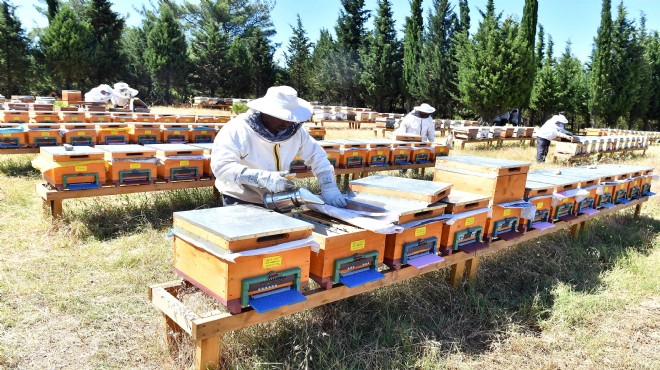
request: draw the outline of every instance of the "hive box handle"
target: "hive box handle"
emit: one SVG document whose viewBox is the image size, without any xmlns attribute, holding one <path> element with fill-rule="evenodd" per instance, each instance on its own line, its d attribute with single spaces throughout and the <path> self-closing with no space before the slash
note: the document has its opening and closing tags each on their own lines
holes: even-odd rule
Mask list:
<svg viewBox="0 0 660 370">
<path fill-rule="evenodd" d="M 278 240 L 283 240 L 288 239 L 289 235 L 288 233 L 279 233 L 281 234 L 277 234 L 260 237 L 257 238 L 257 243 L 263 243 L 270 242 Z"/>
<path fill-rule="evenodd" d="M 521 171 L 521 167 L 511 167 L 513 168 L 508 168 L 508 172 L 519 172 Z"/>
<path fill-rule="evenodd" d="M 413 215 L 415 218 L 427 216 L 431 214 L 432 212 L 431 210 L 428 210 L 424 211 L 418 212 Z"/>
</svg>

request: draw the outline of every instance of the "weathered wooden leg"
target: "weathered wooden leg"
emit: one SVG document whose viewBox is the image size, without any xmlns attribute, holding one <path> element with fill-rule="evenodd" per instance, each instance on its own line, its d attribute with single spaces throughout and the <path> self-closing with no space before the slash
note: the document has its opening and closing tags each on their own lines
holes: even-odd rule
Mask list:
<svg viewBox="0 0 660 370">
<path fill-rule="evenodd" d="M 584 233 L 586 229 L 587 223 L 589 221 L 583 221 L 578 225 L 580 225 L 579 230 L 579 235 L 584 235 Z"/>
<path fill-rule="evenodd" d="M 216 335 L 205 339 L 197 340 L 195 345 L 196 349 L 195 354 L 195 369 L 203 370 L 208 369 L 216 369 L 220 362 L 220 335 Z"/>
<path fill-rule="evenodd" d="M 634 214 L 634 218 L 639 218 L 640 216 L 643 204 L 644 203 L 640 203 L 636 205 Z"/>
<path fill-rule="evenodd" d="M 580 230 L 580 224 L 578 223 L 575 224 L 570 227 L 570 229 L 571 237 L 574 239 L 578 237 Z"/>
<path fill-rule="evenodd" d="M 466 269 L 467 275 L 470 280 L 476 280 L 477 271 L 480 260 L 480 256 L 479 258 L 478 256 L 473 258 L 466 261 Z"/>
<path fill-rule="evenodd" d="M 50 212 L 52 217 L 55 218 L 59 218 L 61 217 L 63 212 L 63 208 L 62 204 L 63 200 L 50 200 L 49 203 Z"/>
<path fill-rule="evenodd" d="M 463 142 L 465 141 L 461 142 L 461 150 L 464 150 L 465 148 L 465 142 Z"/>
<path fill-rule="evenodd" d="M 451 266 L 449 281 L 451 285 L 455 287 L 459 287 L 461 283 L 464 274 L 465 266 L 465 261 L 461 261 Z"/>
</svg>

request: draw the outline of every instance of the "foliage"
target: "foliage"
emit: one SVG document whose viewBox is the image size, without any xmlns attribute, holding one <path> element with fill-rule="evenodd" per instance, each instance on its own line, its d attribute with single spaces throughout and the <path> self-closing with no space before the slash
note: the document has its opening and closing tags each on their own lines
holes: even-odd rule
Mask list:
<svg viewBox="0 0 660 370">
<path fill-rule="evenodd" d="M 335 43 L 330 32 L 326 29 L 321 29 L 318 40 L 312 53 L 312 78 L 311 80 L 313 95 L 317 100 L 330 104 L 337 102 L 336 98 L 338 95 L 334 81 L 333 70 L 333 65 L 337 56 L 335 49 Z"/>
<path fill-rule="evenodd" d="M 146 32 L 148 25 L 148 21 L 144 21 L 142 27 L 132 27 L 124 30 L 121 41 L 121 46 L 124 54 L 127 61 L 126 65 L 122 68 L 122 79 L 133 88 L 139 91 L 140 96 L 144 99 L 146 97 L 151 97 L 153 81 L 149 72 L 145 59 L 144 51 L 147 47 L 147 41 Z"/>
<path fill-rule="evenodd" d="M 249 108 L 248 107 L 246 104 L 238 102 L 234 102 L 236 103 L 233 103 L 231 109 L 231 113 L 238 115 L 239 114 L 247 112 Z"/>
<path fill-rule="evenodd" d="M 354 106 L 359 106 L 363 105 L 360 97 L 362 95 L 359 80 L 363 67 L 359 55 L 367 45 L 365 45 L 366 35 L 365 25 L 369 17 L 369 11 L 364 9 L 364 4 L 365 0 L 341 0 L 343 9 L 340 12 L 335 29 L 337 37 L 336 48 L 336 56 L 333 60 L 333 66 L 334 78 L 338 91 L 337 97 L 342 104 Z"/>
<path fill-rule="evenodd" d="M 530 103 L 530 107 L 536 112 L 535 116 L 540 120 L 535 123 L 541 123 L 547 119 L 556 112 L 560 102 L 559 85 L 557 78 L 556 63 L 553 53 L 553 41 L 549 35 L 546 53 L 541 69 L 537 72 L 532 93 Z"/>
<path fill-rule="evenodd" d="M 15 7 L 11 5 L 5 0 L 0 5 L 0 92 L 8 97 L 14 94 L 22 94 L 27 84 L 32 72 L 32 61 L 30 54 L 29 42 L 22 27 L 20 20 L 15 16 Z"/>
<path fill-rule="evenodd" d="M 572 53 L 570 41 L 568 42 L 564 51 L 560 58 L 556 68 L 557 91 L 556 93 L 558 100 L 556 110 L 563 111 L 570 117 L 581 116 L 583 121 L 587 122 L 588 110 L 587 102 L 588 98 L 588 89 L 586 75 L 581 63 Z"/>
<path fill-rule="evenodd" d="M 408 111 L 412 108 L 414 104 L 413 100 L 417 99 L 421 96 L 419 85 L 419 69 L 423 44 L 422 38 L 423 34 L 422 0 L 411 0 L 410 5 L 411 9 L 410 16 L 406 16 L 405 23 L 403 45 L 403 80 L 405 107 Z"/>
<path fill-rule="evenodd" d="M 297 91 L 299 96 L 308 96 L 311 92 L 312 64 L 312 57 L 311 50 L 314 45 L 310 42 L 299 15 L 298 14 L 296 27 L 291 26 L 293 34 L 289 40 L 288 53 L 285 53 L 285 58 L 287 65 L 288 76 L 287 80 L 289 85 Z"/>
<path fill-rule="evenodd" d="M 97 84 L 104 83 L 109 83 L 119 76 L 126 61 L 121 49 L 121 37 L 125 22 L 117 13 L 112 11 L 110 0 L 91 0 L 85 8 L 85 17 L 89 22 L 93 40 L 93 69 L 91 77 L 93 83 Z"/>
<path fill-rule="evenodd" d="M 597 118 L 602 119 L 608 124 L 614 124 L 617 117 L 614 117 L 609 108 L 611 104 L 615 90 L 609 77 L 614 72 L 612 62 L 612 34 L 613 28 L 611 16 L 611 0 L 603 0 L 603 4 L 601 14 L 601 21 L 595 41 L 594 50 L 591 59 L 591 70 L 589 74 L 590 92 L 590 96 L 589 105 L 591 114 Z"/>
<path fill-rule="evenodd" d="M 525 0 L 525 4 L 519 32 L 516 42 L 520 45 L 521 53 L 515 57 L 519 58 L 522 65 L 521 77 L 521 82 L 519 86 L 519 93 L 521 96 L 521 102 L 520 107 L 524 108 L 528 106 L 537 67 L 535 60 L 534 49 L 533 49 L 535 38 L 538 16 L 538 0 Z"/>
<path fill-rule="evenodd" d="M 194 31 L 190 45 L 190 58 L 192 69 L 191 81 L 196 89 L 203 94 L 214 96 L 226 92 L 225 87 L 229 77 L 226 73 L 229 68 L 230 61 L 228 57 L 229 44 L 229 40 L 228 36 L 216 22 L 208 22 Z"/>
</svg>

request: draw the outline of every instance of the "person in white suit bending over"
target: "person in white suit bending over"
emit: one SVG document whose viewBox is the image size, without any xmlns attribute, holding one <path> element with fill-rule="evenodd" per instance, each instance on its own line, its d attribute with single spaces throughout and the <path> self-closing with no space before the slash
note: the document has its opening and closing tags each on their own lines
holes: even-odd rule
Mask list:
<svg viewBox="0 0 660 370">
<path fill-rule="evenodd" d="M 435 112 L 436 109 L 425 103 L 418 106 L 414 107 L 413 111 L 406 115 L 401 122 L 399 128 L 394 131 L 395 134 L 404 133 L 420 135 L 423 140 L 433 143 L 435 139 L 435 125 L 431 116 L 431 114 Z"/>
</svg>

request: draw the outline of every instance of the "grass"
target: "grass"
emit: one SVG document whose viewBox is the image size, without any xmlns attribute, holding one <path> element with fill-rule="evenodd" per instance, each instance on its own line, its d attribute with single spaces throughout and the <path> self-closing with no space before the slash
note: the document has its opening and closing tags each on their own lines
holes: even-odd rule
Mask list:
<svg viewBox="0 0 660 370">
<path fill-rule="evenodd" d="M 629 210 L 593 221 L 580 239 L 574 241 L 563 231 L 481 260 L 477 282 L 467 282 L 455 290 L 445 282 L 449 272 L 444 270 L 287 317 L 227 334 L 222 354 L 227 368 L 285 369 L 304 368 L 380 369 L 393 368 L 439 369 L 509 368 L 659 368 L 658 339 L 660 300 L 660 201 L 654 198 L 645 205 L 639 220 Z M 190 365 L 195 348 L 188 338 L 180 337 L 179 351 L 171 355 L 164 343 L 160 313 L 147 302 L 146 286 L 178 278 L 172 268 L 172 246 L 166 237 L 173 211 L 218 205 L 209 189 L 73 200 L 64 203 L 64 219 L 52 226 L 33 187 L 41 178 L 29 165 L 32 155 L 0 156 L 0 241 L 3 253 L 0 259 L 0 368 L 24 368 L 181 369 Z M 509 144 L 499 150 L 470 147 L 458 153 L 533 161 L 534 148 Z M 187 303 L 199 313 L 222 307 L 207 296 L 193 290 L 181 293 Z M 373 138 L 373 131 L 341 129 L 329 126 L 328 138 Z M 653 165 L 659 163 L 660 148 L 654 146 L 645 157 L 628 158 L 626 162 Z M 532 163 L 532 169 L 553 167 Z"/>
</svg>

